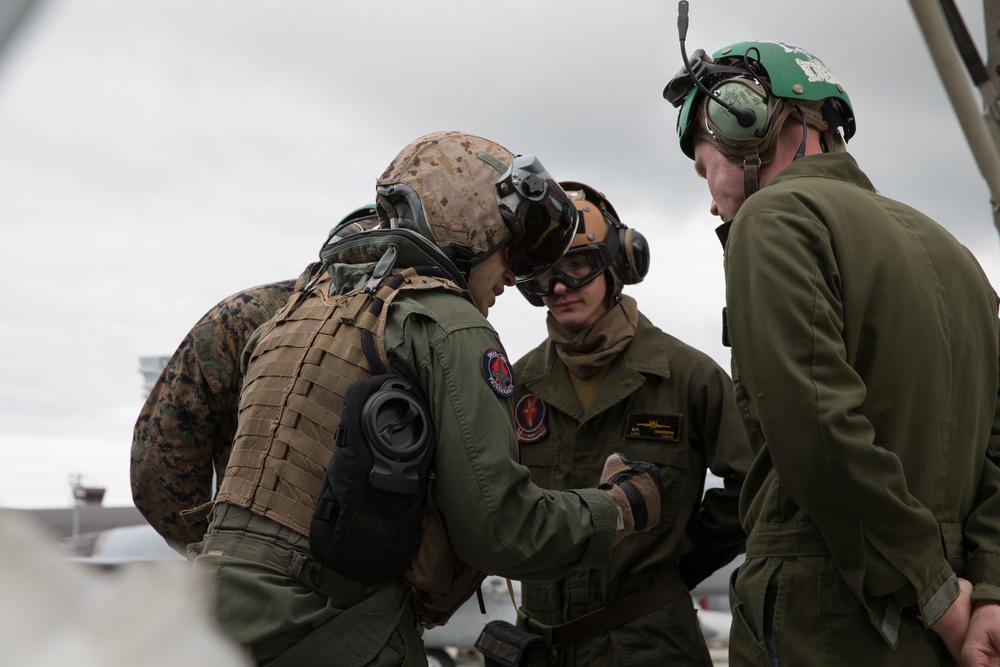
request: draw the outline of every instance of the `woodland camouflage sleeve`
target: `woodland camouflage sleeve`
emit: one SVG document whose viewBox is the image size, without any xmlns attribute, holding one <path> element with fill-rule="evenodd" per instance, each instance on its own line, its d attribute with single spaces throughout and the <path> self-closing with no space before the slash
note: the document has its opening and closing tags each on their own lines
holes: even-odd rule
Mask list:
<svg viewBox="0 0 1000 667">
<path fill-rule="evenodd" d="M 208 502 L 214 497 L 213 470 L 217 473 L 216 485 L 222 479 L 237 428 L 239 396 L 242 383 L 239 359 L 249 336 L 284 304 L 293 288 L 293 281 L 285 281 L 240 292 L 219 303 L 192 328 L 173 355 L 152 390 L 136 422 L 131 452 L 131 482 L 134 503 L 145 518 L 173 547 L 183 553 L 185 544 L 200 541 L 207 529 L 207 517 L 188 525 L 179 513 Z"/>
<path fill-rule="evenodd" d="M 197 350 L 211 347 L 214 340 L 219 348 L 226 337 L 218 321 L 209 319 L 201 322 L 187 335 L 168 363 L 152 390 L 136 422 L 131 452 L 131 484 L 135 505 L 147 520 L 174 548 L 183 551 L 184 545 L 201 540 L 207 525 L 186 525 L 180 515 L 181 511 L 208 502 L 212 496 L 213 451 L 220 441 L 231 443 L 235 430 L 235 405 L 231 407 L 232 417 L 220 413 L 214 407 L 220 403 L 202 368 Z M 238 378 L 235 392 L 234 401 L 238 399 Z M 238 373 L 238 368 L 232 368 L 230 374 Z"/>
</svg>

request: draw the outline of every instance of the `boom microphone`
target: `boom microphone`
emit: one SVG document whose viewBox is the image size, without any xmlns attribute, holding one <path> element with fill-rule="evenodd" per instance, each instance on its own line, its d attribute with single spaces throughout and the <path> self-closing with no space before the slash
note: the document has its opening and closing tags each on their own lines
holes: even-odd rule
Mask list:
<svg viewBox="0 0 1000 667">
<path fill-rule="evenodd" d="M 738 107 L 714 94 L 696 77 L 692 71 L 686 54 L 685 43 L 689 21 L 688 16 L 688 10 L 689 4 L 688 0 L 679 0 L 678 7 L 678 18 L 677 22 L 681 52 L 685 68 L 689 76 L 697 87 L 713 101 L 723 107 L 736 118 L 741 127 L 752 127 L 756 121 L 756 113 L 751 109 Z"/>
</svg>

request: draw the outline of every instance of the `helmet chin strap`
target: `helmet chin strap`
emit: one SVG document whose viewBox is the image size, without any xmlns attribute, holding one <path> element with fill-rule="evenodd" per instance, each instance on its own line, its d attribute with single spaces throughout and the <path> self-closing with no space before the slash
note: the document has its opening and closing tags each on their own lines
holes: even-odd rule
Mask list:
<svg viewBox="0 0 1000 667">
<path fill-rule="evenodd" d="M 743 161 L 744 183 L 744 199 L 748 198 L 760 189 L 759 180 L 759 173 L 761 165 L 761 159 L 756 149 L 745 153 Z M 795 110 L 800 116 L 802 128 L 802 138 L 799 146 L 795 154 L 792 159 L 793 162 L 804 156 L 806 147 L 808 126 L 806 118 L 806 115 L 800 107 L 796 105 Z"/>
<path fill-rule="evenodd" d="M 800 115 L 802 127 L 802 138 L 799 146 L 795 154 L 792 159 L 793 162 L 804 156 L 807 142 L 807 130 L 808 128 L 805 116 L 800 107 L 796 106 L 796 109 Z"/>
<path fill-rule="evenodd" d="M 753 194 L 759 190 L 759 172 L 761 164 L 761 159 L 757 151 L 754 150 L 745 154 L 743 163 L 744 183 L 744 199 L 748 198 Z"/>
</svg>

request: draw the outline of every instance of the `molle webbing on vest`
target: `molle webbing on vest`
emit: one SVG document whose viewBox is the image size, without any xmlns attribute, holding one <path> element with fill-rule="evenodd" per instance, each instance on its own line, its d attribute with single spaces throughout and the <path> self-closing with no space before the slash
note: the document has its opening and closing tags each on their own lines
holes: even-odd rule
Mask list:
<svg viewBox="0 0 1000 667">
<path fill-rule="evenodd" d="M 327 295 L 328 283 L 322 282 L 280 312 L 260 337 L 248 367 L 239 408 L 239 424 L 230 460 L 216 500 L 251 509 L 305 535 L 334 445 L 334 439 L 348 386 L 355 381 L 374 374 L 368 359 L 380 360 L 388 371 L 389 361 L 385 350 L 384 333 L 389 304 L 404 289 L 446 289 L 465 295 L 459 287 L 447 279 L 422 275 L 411 268 L 392 273 L 370 291 L 363 287 L 343 295 Z M 375 355 L 366 356 L 364 347 L 374 348 Z"/>
</svg>

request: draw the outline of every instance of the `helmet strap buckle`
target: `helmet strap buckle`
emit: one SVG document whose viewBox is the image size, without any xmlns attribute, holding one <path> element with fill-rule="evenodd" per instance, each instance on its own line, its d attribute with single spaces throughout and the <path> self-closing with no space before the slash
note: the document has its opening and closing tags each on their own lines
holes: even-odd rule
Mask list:
<svg viewBox="0 0 1000 667">
<path fill-rule="evenodd" d="M 744 198 L 748 198 L 757 191 L 759 190 L 759 171 L 762 163 L 759 154 L 755 151 L 745 154 L 743 163 L 744 183 Z"/>
<path fill-rule="evenodd" d="M 395 245 L 390 245 L 382 256 L 375 265 L 372 276 L 365 286 L 362 291 L 366 293 L 372 293 L 376 291 L 385 277 L 395 264 L 397 253 L 397 249 Z"/>
</svg>

